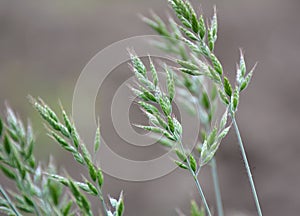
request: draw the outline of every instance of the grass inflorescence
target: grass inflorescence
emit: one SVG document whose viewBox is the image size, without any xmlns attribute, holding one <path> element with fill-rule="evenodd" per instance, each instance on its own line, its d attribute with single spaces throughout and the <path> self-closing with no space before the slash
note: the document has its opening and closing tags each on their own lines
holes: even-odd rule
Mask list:
<svg viewBox="0 0 300 216">
<path fill-rule="evenodd" d="M 9 194 L 0 186 L 1 198 L 1 211 L 11 215 L 21 215 L 24 213 L 31 213 L 35 215 L 55 215 L 59 216 L 70 215 L 86 215 L 90 216 L 94 215 L 90 201 L 86 195 L 97 197 L 102 204 L 103 213 L 108 216 L 122 216 L 124 211 L 124 205 L 122 192 L 117 202 L 114 198 L 109 198 L 111 207 L 107 206 L 102 190 L 104 179 L 102 171 L 100 167 L 94 164 L 91 154 L 81 139 L 72 121 L 68 116 L 61 105 L 61 112 L 62 120 L 59 119 L 57 114 L 46 104 L 40 99 L 36 100 L 30 96 L 29 100 L 47 124 L 48 135 L 56 142 L 67 152 L 73 155 L 74 160 L 83 166 L 88 170 L 89 176 L 84 178 L 80 181 L 75 180 L 69 176 L 63 176 L 59 174 L 52 159 L 46 167 L 37 162 L 33 154 L 35 143 L 34 136 L 30 124 L 25 128 L 23 123 L 14 113 L 9 107 L 7 111 L 6 121 L 0 120 L 0 127 L 1 143 L 0 152 L 1 160 L 0 167 L 2 171 L 11 181 L 15 182 L 17 190 L 15 192 L 9 191 Z M 92 154 L 96 154 L 100 146 L 100 130 L 98 126 L 95 134 L 94 151 Z M 65 190 L 67 188 L 69 192 Z"/>
<path fill-rule="evenodd" d="M 236 119 L 241 94 L 248 86 L 252 78 L 255 66 L 248 71 L 242 50 L 237 65 L 235 83 L 231 82 L 224 70 L 221 61 L 215 53 L 215 46 L 218 36 L 218 24 L 216 7 L 211 18 L 207 19 L 201 14 L 197 14 L 188 0 L 168 0 L 169 4 L 177 18 L 169 17 L 167 24 L 153 12 L 151 18 L 142 17 L 143 21 L 165 39 L 161 41 L 154 41 L 154 45 L 163 50 L 175 60 L 176 66 L 170 66 L 165 63 L 163 67 L 166 78 L 164 89 L 157 73 L 157 67 L 150 57 L 147 65 L 134 52 L 130 52 L 131 66 L 137 82 L 131 88 L 141 109 L 149 119 L 149 125 L 135 125 L 140 128 L 161 135 L 160 143 L 174 151 L 176 157 L 174 161 L 178 166 L 189 173 L 195 182 L 202 204 L 198 205 L 195 201 L 191 202 L 190 216 L 211 216 L 215 212 L 207 201 L 199 180 L 202 167 L 209 165 L 211 169 L 216 200 L 217 215 L 223 216 L 224 212 L 217 171 L 216 153 L 232 126 L 236 133 L 255 202 L 258 215 L 262 215 L 260 205 L 243 143 Z M 44 120 L 48 134 L 65 152 L 72 155 L 75 161 L 87 170 L 89 176 L 83 176 L 79 182 L 68 175 L 60 174 L 52 158 L 47 165 L 38 162 L 33 154 L 36 142 L 30 123 L 24 124 L 11 108 L 7 107 L 5 118 L 0 118 L 0 169 L 7 179 L 15 184 L 15 190 L 10 190 L 0 186 L 0 212 L 9 215 L 56 215 L 60 216 L 71 215 L 95 215 L 91 202 L 88 197 L 96 197 L 102 206 L 100 211 L 107 216 L 122 216 L 124 212 L 124 204 L 123 191 L 118 198 L 106 197 L 103 193 L 104 178 L 101 167 L 94 162 L 95 155 L 101 148 L 101 134 L 99 122 L 95 134 L 92 152 L 88 149 L 77 131 L 72 118 L 68 116 L 62 105 L 59 115 L 42 100 L 29 97 L 30 102 Z M 175 96 L 183 104 L 189 114 L 195 116 L 202 126 L 195 149 L 189 150 L 182 138 L 186 129 L 177 118 L 174 109 Z M 221 118 L 217 118 L 217 110 L 221 110 L 223 104 L 223 114 Z M 178 215 L 183 215 L 178 209 Z"/>
<path fill-rule="evenodd" d="M 186 164 L 182 163 L 176 163 L 181 167 L 194 169 L 197 178 L 200 168 L 209 162 L 211 167 L 217 204 L 218 214 L 223 216 L 224 214 L 218 180 L 215 155 L 223 138 L 226 136 L 233 124 L 237 135 L 239 144 L 249 179 L 257 210 L 258 215 L 262 215 L 260 206 L 245 151 L 236 121 L 235 115 L 237 111 L 240 98 L 240 93 L 246 89 L 251 80 L 255 66 L 251 70 L 247 72 L 245 60 L 242 51 L 240 53 L 240 60 L 237 66 L 235 82 L 233 86 L 224 72 L 221 62 L 214 51 L 217 38 L 218 26 L 216 7 L 214 8 L 214 12 L 212 18 L 205 20 L 203 16 L 196 13 L 189 1 L 185 0 L 169 0 L 169 3 L 177 18 L 178 22 L 169 16 L 169 24 L 164 23 L 160 17 L 152 12 L 152 18 L 142 17 L 143 21 L 147 24 L 160 35 L 164 37 L 163 41 L 156 41 L 154 44 L 167 53 L 174 56 L 178 65 L 173 76 L 176 76 L 176 88 L 180 94 L 180 98 L 191 114 L 199 113 L 199 121 L 203 126 L 200 136 L 200 143 L 196 148 L 198 152 L 197 158 L 199 169 L 195 168 L 193 156 L 192 154 L 182 157 L 191 158 L 186 160 Z M 225 112 L 219 123 L 213 122 L 218 104 L 218 100 L 222 102 L 225 107 Z M 210 216 L 210 210 L 207 205 L 204 195 L 199 191 L 207 212 Z M 199 107 L 197 111 L 192 106 L 195 102 Z M 210 91 L 207 90 L 207 81 L 210 80 Z M 187 97 L 191 93 L 193 97 Z M 199 189 L 199 184 L 196 183 Z"/>
</svg>

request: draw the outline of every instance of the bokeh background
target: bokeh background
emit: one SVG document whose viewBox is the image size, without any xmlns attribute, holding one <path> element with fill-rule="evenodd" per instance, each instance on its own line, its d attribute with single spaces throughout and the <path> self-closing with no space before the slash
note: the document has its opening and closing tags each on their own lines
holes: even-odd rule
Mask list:
<svg viewBox="0 0 300 216">
<path fill-rule="evenodd" d="M 246 146 L 258 192 L 265 215 L 299 215 L 300 183 L 299 166 L 300 162 L 299 127 L 300 111 L 299 93 L 300 75 L 299 71 L 300 37 L 300 0 L 238 0 L 203 0 L 192 2 L 201 6 L 206 15 L 212 15 L 213 4 L 217 5 L 219 18 L 219 36 L 216 51 L 225 67 L 225 71 L 233 76 L 235 64 L 238 60 L 238 49 L 243 47 L 249 67 L 258 61 L 258 66 L 249 89 L 242 96 L 237 118 Z M 46 136 L 38 115 L 33 110 L 27 100 L 26 95 L 41 96 L 56 109 L 59 98 L 70 113 L 73 92 L 77 79 L 86 63 L 99 51 L 114 42 L 133 36 L 154 33 L 137 18 L 139 13 L 148 15 L 150 8 L 165 18 L 168 7 L 166 1 L 158 0 L 97 0 L 62 0 L 43 1 L 25 0 L 0 0 L 0 106 L 3 114 L 5 100 L 18 111 L 23 119 L 30 118 L 36 131 L 38 145 L 35 153 L 39 159 L 46 162 L 50 155 L 55 155 L 58 166 L 67 169 L 70 174 L 76 178 L 80 178 L 80 168 Z M 126 209 L 125 215 L 176 215 L 175 208 L 180 208 L 183 212 L 188 213 L 189 203 L 193 197 L 199 201 L 192 179 L 179 169 L 164 177 L 146 182 L 127 182 L 105 175 L 105 192 L 114 196 L 124 189 Z M 230 132 L 217 155 L 219 173 L 224 204 L 227 215 L 255 215 L 255 209 L 246 175 L 234 134 Z M 105 84 L 106 88 L 99 95 L 97 106 L 104 108 L 98 113 L 101 117 L 110 111 L 107 105 L 111 99 L 111 93 L 130 72 L 126 64 L 116 68 Z M 109 119 L 105 118 L 101 123 L 104 136 L 126 152 L 126 146 L 109 125 Z M 215 204 L 210 173 L 205 169 L 200 178 L 210 203 Z M 136 158 L 140 155 L 151 158 L 158 154 L 159 147 L 146 152 L 144 150 L 130 151 L 131 157 Z M 1 183 L 10 185 L 0 176 Z"/>
</svg>

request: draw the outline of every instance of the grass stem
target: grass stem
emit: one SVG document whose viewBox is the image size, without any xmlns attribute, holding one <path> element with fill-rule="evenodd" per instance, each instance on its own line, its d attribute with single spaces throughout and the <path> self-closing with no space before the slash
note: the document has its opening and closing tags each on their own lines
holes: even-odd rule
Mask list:
<svg viewBox="0 0 300 216">
<path fill-rule="evenodd" d="M 208 216 L 211 216 L 212 215 L 206 200 L 206 198 L 203 191 L 199 181 L 197 177 L 197 174 L 193 171 L 190 163 L 189 158 L 187 158 L 187 162 L 188 168 L 193 177 L 195 182 L 200 196 L 207 212 Z M 181 151 L 184 153 L 185 152 L 183 146 L 183 145 L 180 141 L 180 145 Z"/>
<path fill-rule="evenodd" d="M 211 169 L 213 180 L 214 188 L 216 199 L 218 214 L 220 216 L 224 216 L 223 206 L 222 201 L 220 189 L 219 182 L 218 178 L 217 169 L 216 159 L 214 157 L 211 162 Z"/>
<path fill-rule="evenodd" d="M 17 216 L 21 216 L 21 215 L 18 211 L 14 205 L 11 201 L 9 197 L 4 190 L 0 184 L 0 192 L 4 198 L 7 202 L 10 207 L 15 214 Z"/>
<path fill-rule="evenodd" d="M 254 181 L 252 175 L 249 164 L 247 158 L 246 154 L 242 140 L 239 130 L 236 120 L 234 116 L 232 116 L 232 121 L 234 126 L 241 152 L 244 162 L 247 173 L 251 188 L 255 203 L 258 215 L 261 216 L 262 216 L 262 213 L 258 197 L 255 187 Z"/>
<path fill-rule="evenodd" d="M 191 170 L 193 173 L 192 172 L 194 180 L 196 184 L 198 191 L 202 200 L 208 215 L 209 216 L 213 215 L 211 213 L 205 197 L 204 193 L 197 177 L 192 170 Z"/>
<path fill-rule="evenodd" d="M 98 196 L 102 204 L 102 206 L 106 216 L 108 216 L 108 209 L 106 205 L 105 201 L 103 197 L 103 194 L 101 189 L 97 184 Z"/>
</svg>

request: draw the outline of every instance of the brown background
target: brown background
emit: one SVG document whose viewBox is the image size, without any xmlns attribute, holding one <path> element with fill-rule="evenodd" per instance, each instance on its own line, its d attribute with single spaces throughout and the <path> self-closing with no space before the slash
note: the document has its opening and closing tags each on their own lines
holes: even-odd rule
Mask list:
<svg viewBox="0 0 300 216">
<path fill-rule="evenodd" d="M 300 17 L 300 2 L 296 0 L 251 0 L 225 0 L 203 1 L 193 3 L 201 5 L 206 14 L 211 15 L 213 4 L 217 5 L 219 17 L 219 39 L 217 43 L 217 53 L 223 63 L 228 74 L 233 71 L 238 60 L 238 48 L 243 47 L 249 65 L 259 62 L 253 81 L 247 92 L 241 98 L 238 120 L 245 142 L 261 202 L 265 215 L 295 216 L 299 214 L 300 187 L 299 160 L 300 149 L 299 140 L 299 116 L 300 47 L 299 43 L 300 33 L 299 23 Z M 167 9 L 166 1 L 157 0 L 147 1 L 127 0 L 99 1 L 59 0 L 43 1 L 25 0 L 21 1 L 11 0 L 1 0 L 0 7 L 0 106 L 3 111 L 5 100 L 9 101 L 10 105 L 20 112 L 24 120 L 28 116 L 32 119 L 38 138 L 36 154 L 39 159 L 47 161 L 50 154 L 55 155 L 58 164 L 66 169 L 75 177 L 79 177 L 77 166 L 73 163 L 70 157 L 66 158 L 63 152 L 45 136 L 40 122 L 27 101 L 26 96 L 30 94 L 44 98 L 50 104 L 56 106 L 58 99 L 62 100 L 66 108 L 70 111 L 73 88 L 82 69 L 92 56 L 113 42 L 132 36 L 154 33 L 138 19 L 137 13 L 147 14 L 150 8 L 163 17 Z M 175 215 L 175 208 L 179 208 L 187 213 L 190 199 L 197 197 L 196 189 L 190 177 L 179 169 L 162 178 L 142 183 L 122 181 L 106 175 L 105 192 L 116 195 L 123 189 L 125 190 L 126 215 Z M 222 194 L 227 215 L 233 215 L 233 212 L 243 212 L 239 215 L 255 215 L 254 205 L 234 134 L 230 132 L 217 155 Z M 205 170 L 200 177 L 209 201 L 213 205 L 214 199 L 209 171 Z M 114 75 L 108 81 L 111 86 L 119 82 L 124 76 L 117 73 L 130 73 L 126 65 L 122 65 L 115 70 Z M 122 139 L 111 134 L 106 135 L 122 146 Z M 104 121 L 101 128 L 110 123 Z"/>
</svg>

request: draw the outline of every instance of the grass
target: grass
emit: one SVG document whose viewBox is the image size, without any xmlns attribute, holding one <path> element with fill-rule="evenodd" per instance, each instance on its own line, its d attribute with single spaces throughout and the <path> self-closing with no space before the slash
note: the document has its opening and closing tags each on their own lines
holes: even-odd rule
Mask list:
<svg viewBox="0 0 300 216">
<path fill-rule="evenodd" d="M 152 12 L 152 18 L 142 17 L 143 21 L 159 34 L 164 37 L 163 41 L 157 41 L 153 44 L 175 58 L 176 66 L 161 64 L 166 76 L 166 89 L 163 88 L 157 72 L 158 67 L 149 56 L 149 69 L 133 50 L 130 54 L 131 66 L 137 83 L 131 88 L 141 109 L 149 119 L 150 125 L 134 125 L 145 130 L 159 134 L 164 137 L 157 141 L 171 149 L 176 155 L 175 163 L 192 177 L 202 202 L 203 208 L 199 208 L 195 201 L 191 202 L 191 216 L 213 215 L 212 207 L 207 201 L 200 180 L 200 170 L 206 165 L 210 166 L 212 175 L 216 201 L 217 215 L 223 216 L 224 212 L 218 177 L 216 155 L 220 145 L 233 125 L 235 131 L 249 180 L 258 215 L 262 216 L 262 212 L 244 147 L 236 119 L 240 96 L 250 83 L 255 66 L 248 71 L 242 51 L 240 53 L 240 60 L 237 66 L 235 83 L 232 84 L 224 71 L 220 60 L 214 52 L 218 33 L 217 13 L 215 7 L 212 18 L 206 20 L 202 15 L 197 14 L 190 3 L 185 0 L 169 0 L 170 5 L 177 19 L 169 18 L 167 23 L 163 22 L 161 18 Z M 25 214 L 40 215 L 91 215 L 100 214 L 108 216 L 120 216 L 124 214 L 124 202 L 123 193 L 116 199 L 103 195 L 103 187 L 104 177 L 100 166 L 94 163 L 95 154 L 101 149 L 100 136 L 100 126 L 96 129 L 93 152 L 89 151 L 80 137 L 72 120 L 61 106 L 61 111 L 59 115 L 40 99 L 30 97 L 29 100 L 45 122 L 48 134 L 65 152 L 72 155 L 75 161 L 87 170 L 89 176 L 83 176 L 80 181 L 74 179 L 67 174 L 63 175 L 59 174 L 53 160 L 46 166 L 37 161 L 34 156 L 35 138 L 30 123 L 24 124 L 18 116 L 7 106 L 5 118 L 0 118 L 0 167 L 3 174 L 15 184 L 15 190 L 11 191 L 0 185 L 0 211 L 8 215 L 21 215 Z M 185 106 L 187 111 L 196 117 L 202 126 L 197 144 L 194 149 L 188 149 L 182 138 L 185 129 L 177 118 L 174 112 L 174 102 L 176 96 Z M 102 205 L 100 212 L 94 213 L 88 196 L 96 197 Z M 216 110 L 221 110 L 221 105 L 225 110 L 221 118 L 217 118 Z"/>
<path fill-rule="evenodd" d="M 36 161 L 33 152 L 35 141 L 30 124 L 25 128 L 23 123 L 10 108 L 7 108 L 6 121 L 1 121 L 1 146 L 0 150 L 1 160 L 0 168 L 7 177 L 15 183 L 17 192 L 9 192 L 15 198 L 12 202 L 5 190 L 1 186 L 0 191 L 2 195 L 0 199 L 1 207 L 1 211 L 9 215 L 23 215 L 19 212 L 26 213 L 30 213 L 34 215 L 86 215 L 90 216 L 94 215 L 90 202 L 86 195 L 97 197 L 102 205 L 103 214 L 109 216 L 114 215 L 119 216 L 123 215 L 124 207 L 123 197 L 122 192 L 117 200 L 110 198 L 111 207 L 107 206 L 102 190 L 104 178 L 100 167 L 93 163 L 92 156 L 80 138 L 73 123 L 61 106 L 61 112 L 62 120 L 59 119 L 57 114 L 47 105 L 41 99 L 37 100 L 30 96 L 30 101 L 35 109 L 36 109 L 47 124 L 48 135 L 55 141 L 67 152 L 73 155 L 74 160 L 88 170 L 89 176 L 83 178 L 81 182 L 73 179 L 69 176 L 63 176 L 57 173 L 57 169 L 52 159 L 46 167 Z M 94 151 L 92 154 L 96 154 L 100 146 L 100 130 L 99 126 L 95 133 Z"/>
<path fill-rule="evenodd" d="M 235 85 L 231 84 L 228 78 L 224 73 L 222 64 L 214 52 L 217 37 L 218 27 L 216 8 L 211 19 L 205 21 L 202 15 L 197 15 L 191 4 L 187 1 L 181 0 L 168 0 L 177 18 L 178 22 L 169 16 L 169 24 L 164 23 L 160 17 L 152 12 L 152 18 L 142 17 L 143 21 L 148 24 L 151 28 L 164 38 L 163 42 L 157 40 L 154 44 L 169 54 L 175 55 L 178 66 L 172 70 L 165 65 L 168 81 L 168 93 L 163 93 L 159 87 L 149 85 L 149 81 L 143 83 L 143 79 L 148 79 L 146 75 L 136 63 L 136 59 L 132 58 L 133 65 L 135 74 L 139 83 L 139 88 L 140 94 L 137 95 L 140 99 L 151 103 L 155 103 L 159 105 L 164 114 L 163 119 L 169 124 L 162 123 L 154 118 L 163 117 L 157 114 L 149 118 L 152 125 L 151 131 L 160 133 L 164 135 L 168 132 L 166 138 L 175 142 L 169 145 L 176 151 L 179 151 L 181 155 L 177 154 L 182 161 L 177 163 L 180 167 L 188 169 L 194 179 L 207 214 L 211 216 L 211 211 L 208 206 L 199 181 L 197 180 L 200 168 L 210 163 L 214 184 L 218 215 L 223 216 L 224 214 L 217 173 L 215 155 L 223 139 L 233 124 L 236 133 L 250 184 L 258 215 L 261 216 L 262 213 L 247 157 L 236 120 L 236 115 L 240 98 L 240 94 L 247 88 L 251 80 L 255 66 L 248 73 L 242 50 L 240 53 L 240 61 L 237 67 Z M 199 121 L 204 125 L 200 135 L 201 140 L 195 151 L 187 154 L 180 139 L 172 139 L 175 134 L 172 128 L 175 123 L 171 113 L 164 112 L 164 104 L 160 102 L 166 98 L 172 102 L 175 93 L 175 89 L 180 89 L 181 100 L 192 113 L 199 113 L 200 118 Z M 222 118 L 219 123 L 213 122 L 218 104 L 216 95 L 218 94 L 220 102 L 224 105 L 226 110 Z M 193 110 L 193 102 L 200 105 L 198 110 Z M 206 82 L 210 82 L 211 90 L 207 91 Z M 149 116 L 148 110 L 141 106 L 144 112 Z M 150 99 L 144 96 L 151 93 L 153 94 Z M 176 76 L 176 82 L 169 78 Z M 144 126 L 145 130 L 149 130 L 149 126 Z M 195 97 L 187 97 L 188 93 Z M 154 114 L 151 110 L 149 114 Z M 194 160 L 199 163 L 194 164 Z"/>
</svg>

